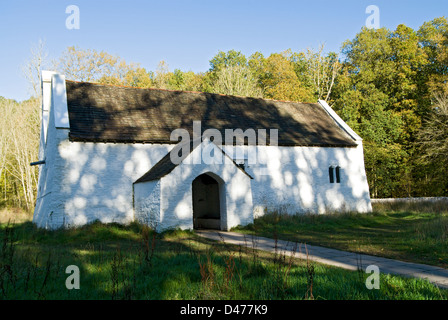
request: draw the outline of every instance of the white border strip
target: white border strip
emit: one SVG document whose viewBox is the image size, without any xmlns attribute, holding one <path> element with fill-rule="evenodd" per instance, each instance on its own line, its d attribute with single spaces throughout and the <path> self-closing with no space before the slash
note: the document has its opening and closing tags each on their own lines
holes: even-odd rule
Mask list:
<svg viewBox="0 0 448 320">
<path fill-rule="evenodd" d="M 65 76 L 58 74 L 54 74 L 52 77 L 52 95 L 54 111 L 55 123 L 55 128 L 63 128 L 70 129 L 69 122 L 66 91 Z"/>
<path fill-rule="evenodd" d="M 362 138 L 351 129 L 336 113 L 324 100 L 318 100 L 318 102 L 325 110 L 334 120 L 340 127 L 344 130 L 356 141 L 362 141 Z"/>
</svg>

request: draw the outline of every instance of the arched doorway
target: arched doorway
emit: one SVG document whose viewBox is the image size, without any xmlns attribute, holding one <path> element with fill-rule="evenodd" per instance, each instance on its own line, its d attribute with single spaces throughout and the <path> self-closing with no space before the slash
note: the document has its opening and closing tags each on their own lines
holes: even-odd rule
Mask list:
<svg viewBox="0 0 448 320">
<path fill-rule="evenodd" d="M 193 227 L 196 229 L 221 229 L 221 212 L 220 183 L 214 178 L 212 176 L 205 173 L 195 178 L 192 183 L 193 209 Z"/>
</svg>

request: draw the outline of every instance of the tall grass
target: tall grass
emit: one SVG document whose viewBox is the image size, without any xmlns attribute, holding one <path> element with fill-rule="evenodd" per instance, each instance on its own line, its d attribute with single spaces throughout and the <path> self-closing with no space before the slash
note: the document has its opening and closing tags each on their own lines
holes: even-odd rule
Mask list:
<svg viewBox="0 0 448 320">
<path fill-rule="evenodd" d="M 424 281 L 383 277 L 381 282 L 384 289 L 374 291 L 366 289 L 362 279 L 355 273 L 296 259 L 281 250 L 271 253 L 258 250 L 259 245 L 256 238 L 248 239 L 249 248 L 211 241 L 198 237 L 192 231 L 173 230 L 157 234 L 152 230 L 136 224 L 128 226 L 95 224 L 78 229 L 48 231 L 40 230 L 28 224 L 14 225 L 0 225 L 0 299 L 255 299 L 439 299 L 448 297 L 447 293 Z M 68 275 L 64 272 L 68 265 L 77 265 L 80 270 L 80 289 L 69 290 L 64 286 Z"/>
<path fill-rule="evenodd" d="M 429 217 L 429 219 L 425 219 L 414 224 L 411 229 L 413 235 L 413 240 L 422 244 L 425 244 L 431 247 L 440 244 L 445 244 L 445 247 L 448 251 L 448 199 L 441 199 L 443 200 L 424 201 L 403 201 L 383 202 L 375 203 L 373 206 L 375 212 L 383 213 L 392 212 L 408 212 L 415 213 L 414 217 Z"/>
<path fill-rule="evenodd" d="M 408 200 L 387 201 L 377 202 L 373 202 L 372 207 L 374 212 L 406 212 L 427 213 L 444 214 L 448 214 L 448 199 L 432 200 L 414 200 L 410 199 Z"/>
<path fill-rule="evenodd" d="M 415 226 L 415 233 L 418 240 L 423 242 L 427 241 L 440 242 L 448 243 L 448 215 L 437 217 L 437 218 L 431 221 L 425 222 Z"/>
<path fill-rule="evenodd" d="M 7 224 L 8 222 L 15 223 L 22 223 L 27 222 L 32 220 L 33 214 L 33 213 L 20 208 L 9 208 L 5 207 L 1 208 L 0 206 L 0 224 Z"/>
<path fill-rule="evenodd" d="M 273 238 L 277 236 L 284 240 L 295 241 L 366 254 L 376 255 L 401 260 L 436 265 L 448 269 L 448 202 L 444 200 L 438 201 L 401 201 L 374 203 L 372 213 L 336 212 L 325 214 L 301 214 L 291 215 L 272 212 L 258 218 L 249 226 L 236 228 L 235 230 L 247 234 L 254 234 Z"/>
</svg>

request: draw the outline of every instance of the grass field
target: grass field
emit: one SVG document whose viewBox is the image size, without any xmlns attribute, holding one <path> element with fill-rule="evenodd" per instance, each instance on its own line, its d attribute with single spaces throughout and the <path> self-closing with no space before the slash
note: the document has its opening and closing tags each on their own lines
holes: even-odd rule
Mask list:
<svg viewBox="0 0 448 320">
<path fill-rule="evenodd" d="M 0 224 L 5 224 L 9 222 L 14 223 L 21 223 L 28 222 L 32 221 L 32 218 L 33 214 L 22 209 L 16 208 L 3 208 L 1 209 L 0 210 Z"/>
<path fill-rule="evenodd" d="M 367 274 L 361 271 L 353 272 L 283 256 L 279 253 L 270 254 L 250 248 L 245 248 L 217 243 L 199 237 L 190 231 L 174 230 L 158 234 L 141 225 L 120 226 L 115 224 L 104 225 L 96 223 L 77 229 L 50 231 L 36 229 L 30 222 L 14 224 L 0 224 L 0 299 L 243 299 L 444 299 L 448 299 L 448 290 L 440 290 L 426 281 L 386 275 L 381 275 L 380 290 L 368 290 L 365 285 Z M 67 290 L 66 280 L 70 275 L 65 270 L 71 264 L 80 268 L 80 289 Z"/>
<path fill-rule="evenodd" d="M 448 268 L 448 202 L 435 202 L 403 203 L 405 202 L 378 204 L 373 205 L 373 213 L 367 214 L 347 213 L 319 215 L 279 215 L 274 213 L 268 214 L 255 220 L 254 224 L 234 230 L 240 232 L 306 243 L 355 252 L 379 256 L 412 262 L 428 264 Z"/>
</svg>

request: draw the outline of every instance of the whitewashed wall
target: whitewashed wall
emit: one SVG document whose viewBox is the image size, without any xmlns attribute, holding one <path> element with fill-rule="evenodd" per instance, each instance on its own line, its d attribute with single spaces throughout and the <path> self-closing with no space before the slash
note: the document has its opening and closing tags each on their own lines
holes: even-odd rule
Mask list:
<svg viewBox="0 0 448 320">
<path fill-rule="evenodd" d="M 70 142 L 66 137 L 57 143 L 52 143 L 52 138 L 48 138 L 47 151 L 47 162 L 45 166 L 48 168 L 45 191 L 52 192 L 42 199 L 42 204 L 36 207 L 35 220 L 38 225 L 52 227 L 80 225 L 97 220 L 105 223 L 112 222 L 127 223 L 134 220 L 133 200 L 133 182 L 139 178 L 160 160 L 174 146 L 168 145 L 114 144 L 105 144 Z M 43 223 L 42 219 L 52 210 L 52 222 Z"/>
<path fill-rule="evenodd" d="M 161 223 L 170 227 L 192 228 L 192 218 L 188 212 L 192 212 L 191 181 L 203 172 L 213 172 L 225 182 L 226 205 L 227 213 L 223 220 L 224 229 L 250 222 L 253 216 L 247 212 L 248 198 L 250 194 L 255 216 L 263 214 L 266 208 L 277 209 L 290 213 L 303 212 L 323 213 L 327 211 L 344 210 L 363 212 L 371 211 L 371 207 L 363 157 L 362 145 L 359 140 L 357 148 L 288 147 L 263 146 L 239 147 L 248 154 L 257 153 L 257 164 L 250 163 L 246 170 L 253 178 L 247 186 L 247 176 L 233 165 L 180 165 L 169 175 L 160 181 L 160 196 L 151 192 L 156 207 L 160 205 Z M 53 95 L 63 96 L 52 100 L 48 121 L 48 137 L 40 153 L 47 162 L 40 166 L 38 193 L 33 221 L 40 227 L 55 228 L 65 226 L 80 225 L 94 221 L 128 223 L 138 217 L 139 212 L 134 212 L 133 201 L 133 183 L 145 173 L 172 149 L 174 145 L 92 143 L 72 142 L 68 140 L 68 116 L 63 104 L 65 91 L 58 85 L 53 85 Z M 328 166 L 341 166 L 341 183 L 329 183 Z M 144 198 L 146 191 L 137 189 L 137 197 Z M 224 150 L 230 155 L 230 147 L 224 146 Z M 60 85 L 63 80 L 56 78 Z"/>
<path fill-rule="evenodd" d="M 138 183 L 134 184 L 134 216 L 135 220 L 141 223 L 146 224 L 154 228 L 160 225 L 160 184 L 161 186 L 160 180 L 151 181 Z"/>
<path fill-rule="evenodd" d="M 39 226 L 52 228 L 61 226 L 80 225 L 94 221 L 127 223 L 134 219 L 132 184 L 161 159 L 174 146 L 170 145 L 114 144 L 69 142 L 67 138 L 67 130 L 49 129 L 52 138 L 48 138 L 46 164 L 43 165 L 34 220 Z M 260 154 L 268 157 L 267 164 L 250 165 L 246 170 L 254 179 L 250 182 L 255 216 L 263 214 L 265 208 L 282 210 L 288 213 L 305 212 L 323 213 L 327 211 L 344 210 L 363 212 L 371 211 L 368 187 L 364 171 L 361 148 L 257 147 Z M 213 170 L 206 166 L 192 165 L 190 169 L 181 165 L 182 170 L 190 170 L 188 179 L 180 179 L 177 169 L 160 183 L 162 218 L 169 226 L 191 227 L 192 219 L 183 221 L 179 213 L 182 207 L 178 204 L 191 206 L 191 183 L 194 178 L 208 170 L 222 177 L 222 166 L 216 165 Z M 226 195 L 235 197 L 248 195 L 247 188 L 242 191 L 240 182 L 234 184 L 226 178 Z M 341 183 L 329 183 L 328 170 L 329 165 L 339 165 L 341 169 Z M 230 206 L 227 211 L 231 213 L 227 228 L 247 218 L 237 216 L 238 206 Z"/>
<path fill-rule="evenodd" d="M 193 180 L 198 176 L 205 173 L 210 175 L 217 180 L 220 185 L 221 229 L 227 230 L 238 225 L 246 225 L 253 222 L 253 209 L 251 185 L 251 178 L 235 165 L 233 161 L 226 156 L 221 156 L 222 164 L 207 164 L 202 161 L 198 165 L 191 160 L 199 157 L 202 151 L 201 147 L 205 148 L 209 145 L 215 149 L 215 154 L 222 155 L 222 151 L 211 142 L 205 141 L 198 147 L 179 165 L 169 174 L 161 179 L 161 213 L 160 222 L 165 227 L 171 228 L 178 227 L 188 229 L 193 229 L 192 185 Z"/>
<path fill-rule="evenodd" d="M 199 175 L 205 172 L 213 172 L 224 180 L 228 212 L 226 228 L 250 222 L 248 216 L 244 214 L 238 198 L 251 195 L 255 216 L 263 214 L 265 208 L 280 210 L 288 213 L 305 212 L 323 213 L 327 211 L 344 210 L 363 212 L 371 211 L 367 182 L 363 173 L 364 169 L 358 148 L 316 148 L 258 147 L 258 152 L 270 156 L 267 165 L 251 165 L 245 170 L 254 177 L 248 187 L 240 176 L 245 174 L 234 165 L 180 165 L 156 185 L 142 189 L 137 183 L 134 188 L 134 201 L 152 210 L 161 212 L 161 223 L 173 227 L 192 228 L 192 216 L 182 214 L 192 212 L 191 182 Z M 102 144 L 71 142 L 65 139 L 56 145 L 49 138 L 49 154 L 39 186 L 39 198 L 36 208 L 35 221 L 39 226 L 56 227 L 63 225 L 80 225 L 94 221 L 127 223 L 134 219 L 132 184 L 162 158 L 173 146 L 165 145 L 144 145 Z M 339 165 L 341 169 L 341 183 L 329 183 L 328 170 L 329 165 Z M 142 213 L 143 207 L 136 207 L 135 219 Z M 269 175 L 260 174 L 260 168 L 266 168 Z M 46 218 L 47 213 L 51 213 L 51 217 Z"/>
<path fill-rule="evenodd" d="M 264 208 L 290 213 L 321 213 L 337 211 L 346 211 L 367 212 L 371 211 L 369 192 L 365 171 L 362 144 L 361 143 L 355 148 L 292 147 L 277 147 L 263 146 L 243 147 L 246 157 L 250 154 L 257 154 L 257 164 L 248 164 L 247 171 L 255 178 L 252 182 L 252 192 L 254 196 L 255 216 L 263 214 Z M 341 183 L 329 183 L 329 166 L 341 166 Z M 224 147 L 225 151 L 230 154 L 232 147 Z"/>
</svg>

